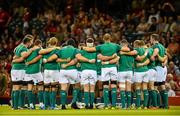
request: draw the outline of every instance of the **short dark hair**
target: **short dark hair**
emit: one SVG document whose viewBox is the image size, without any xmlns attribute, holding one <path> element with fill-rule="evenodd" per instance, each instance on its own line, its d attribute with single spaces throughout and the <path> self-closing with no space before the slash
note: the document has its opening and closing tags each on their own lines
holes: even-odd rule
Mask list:
<svg viewBox="0 0 180 116">
<path fill-rule="evenodd" d="M 39 39 L 38 39 L 34 41 L 34 45 L 40 45 L 41 44 L 42 46 L 42 41 Z"/>
<path fill-rule="evenodd" d="M 92 38 L 87 38 L 86 43 L 94 43 L 94 39 Z"/>
<path fill-rule="evenodd" d="M 22 41 L 24 43 L 22 44 L 27 44 L 29 42 L 33 40 L 33 39 L 28 37 L 24 37 Z"/>
<path fill-rule="evenodd" d="M 151 34 L 151 36 L 154 40 L 159 41 L 160 39 L 159 35 L 157 34 Z"/>
<path fill-rule="evenodd" d="M 75 41 L 73 39 L 69 39 L 66 41 L 67 45 L 75 46 Z"/>
</svg>

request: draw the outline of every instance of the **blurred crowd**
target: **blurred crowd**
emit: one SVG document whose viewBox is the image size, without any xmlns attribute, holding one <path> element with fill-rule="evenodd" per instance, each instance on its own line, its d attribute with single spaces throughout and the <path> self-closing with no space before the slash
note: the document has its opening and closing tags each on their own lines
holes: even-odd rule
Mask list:
<svg viewBox="0 0 180 116">
<path fill-rule="evenodd" d="M 84 41 L 88 37 L 92 37 L 96 40 L 96 44 L 101 43 L 103 34 L 107 32 L 113 36 L 113 42 L 119 43 L 120 39 L 127 39 L 130 43 L 136 39 L 144 39 L 148 44 L 149 35 L 152 33 L 156 33 L 160 34 L 161 39 L 161 43 L 167 48 L 169 60 L 168 69 L 167 81 L 166 85 L 169 92 L 169 96 L 180 95 L 180 62 L 179 64 L 180 57 L 179 53 L 180 49 L 179 43 L 180 37 L 180 13 L 176 9 L 175 5 L 178 0 L 126 0 L 126 4 L 128 4 L 127 10 L 121 11 L 123 12 L 123 16 L 112 15 L 111 11 L 115 12 L 110 9 L 102 10 L 104 7 L 111 8 L 108 4 L 112 4 L 113 0 L 105 0 L 106 2 L 105 6 L 101 6 L 95 5 L 86 7 L 87 1 L 89 0 L 63 0 L 51 2 L 51 0 L 37 0 L 37 6 L 35 7 L 28 0 L 24 3 L 16 0 L 11 1 L 6 7 L 8 8 L 0 7 L 0 68 L 0 85 L 5 82 L 8 84 L 0 88 L 0 96 L 5 94 L 9 96 L 10 88 L 10 78 L 11 62 L 13 53 L 13 49 L 20 43 L 22 39 L 25 34 L 30 33 L 34 35 L 35 39 L 41 39 L 44 43 L 44 48 L 49 37 L 54 36 L 58 38 L 60 45 L 69 38 L 73 38 L 77 44 Z M 42 2 L 46 1 L 47 6 Z M 5 2 L 1 0 L 1 5 Z"/>
</svg>

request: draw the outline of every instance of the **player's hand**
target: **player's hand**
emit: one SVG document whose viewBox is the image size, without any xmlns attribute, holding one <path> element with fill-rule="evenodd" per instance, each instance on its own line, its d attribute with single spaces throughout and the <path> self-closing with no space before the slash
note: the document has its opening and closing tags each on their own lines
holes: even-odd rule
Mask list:
<svg viewBox="0 0 180 116">
<path fill-rule="evenodd" d="M 148 52 L 148 50 L 147 48 L 144 55 L 147 56 Z"/>
<path fill-rule="evenodd" d="M 96 60 L 94 59 L 90 59 L 92 60 L 87 61 L 92 64 L 96 62 Z"/>
<path fill-rule="evenodd" d="M 153 61 L 155 61 L 155 57 L 151 56 L 150 59 Z"/>
<path fill-rule="evenodd" d="M 123 51 L 119 51 L 121 52 L 119 53 L 123 55 L 125 53 Z"/>
<path fill-rule="evenodd" d="M 112 55 L 112 58 L 116 58 L 117 56 L 116 52 L 115 54 Z"/>
<path fill-rule="evenodd" d="M 61 66 L 63 69 L 67 67 L 67 65 L 66 64 L 62 64 Z"/>
<path fill-rule="evenodd" d="M 80 67 L 80 63 L 78 63 L 77 62 L 76 67 Z"/>
<path fill-rule="evenodd" d="M 109 62 L 101 62 L 102 66 L 103 65 L 109 64 Z"/>
<path fill-rule="evenodd" d="M 141 65 L 142 64 L 138 63 L 137 62 L 136 67 L 140 67 Z"/>
<path fill-rule="evenodd" d="M 29 62 L 24 63 L 28 66 L 29 64 Z"/>
<path fill-rule="evenodd" d="M 47 59 L 44 58 L 43 61 L 44 64 L 47 63 Z"/>
<path fill-rule="evenodd" d="M 30 50 L 34 51 L 35 50 L 41 48 L 37 46 L 35 46 L 30 49 Z"/>
<path fill-rule="evenodd" d="M 68 59 L 67 57 L 67 62 L 70 62 L 71 60 L 70 56 Z"/>
</svg>

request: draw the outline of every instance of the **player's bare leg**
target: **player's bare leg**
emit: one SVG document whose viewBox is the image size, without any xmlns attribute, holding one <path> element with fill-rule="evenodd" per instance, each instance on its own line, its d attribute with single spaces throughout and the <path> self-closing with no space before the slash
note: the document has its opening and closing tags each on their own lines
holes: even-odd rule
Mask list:
<svg viewBox="0 0 180 116">
<path fill-rule="evenodd" d="M 136 98 L 136 108 L 139 109 L 141 104 L 141 83 L 136 82 L 135 84 Z"/>
<path fill-rule="evenodd" d="M 61 101 L 62 109 L 66 109 L 66 105 L 65 107 L 67 100 L 67 91 L 69 87 L 69 84 L 65 83 L 61 83 L 61 92 L 60 90 Z"/>
</svg>

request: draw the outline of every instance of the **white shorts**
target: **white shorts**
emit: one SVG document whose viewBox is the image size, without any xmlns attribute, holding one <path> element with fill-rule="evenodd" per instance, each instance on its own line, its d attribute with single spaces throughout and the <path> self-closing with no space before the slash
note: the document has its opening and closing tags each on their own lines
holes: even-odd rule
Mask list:
<svg viewBox="0 0 180 116">
<path fill-rule="evenodd" d="M 111 80 L 116 81 L 117 79 L 118 74 L 117 69 L 116 67 L 111 67 L 109 68 L 102 68 L 101 71 L 101 81 L 110 81 Z"/>
<path fill-rule="evenodd" d="M 72 84 L 79 83 L 80 82 L 80 78 L 78 76 L 78 71 L 75 69 L 71 69 L 73 70 L 60 70 L 60 74 L 59 83 L 67 83 Z"/>
<path fill-rule="evenodd" d="M 102 81 L 101 76 L 102 75 L 97 75 L 97 79 L 98 81 Z"/>
<path fill-rule="evenodd" d="M 154 82 L 155 82 L 157 77 L 157 73 L 155 69 L 149 69 L 148 72 L 149 81 Z"/>
<path fill-rule="evenodd" d="M 60 75 L 60 74 L 59 70 L 44 70 L 44 83 L 46 84 L 58 82 Z"/>
<path fill-rule="evenodd" d="M 93 70 L 83 70 L 82 73 L 81 77 L 82 75 L 81 80 L 81 84 L 83 85 L 88 84 L 95 85 L 97 81 L 97 72 Z"/>
<path fill-rule="evenodd" d="M 118 82 L 126 83 L 125 82 L 127 81 L 131 83 L 132 83 L 133 73 L 132 71 L 125 71 L 121 72 L 118 72 L 118 79 L 117 77 Z"/>
<path fill-rule="evenodd" d="M 167 72 L 167 67 L 164 67 L 164 68 L 160 66 L 157 66 L 156 69 L 157 73 L 156 82 L 162 82 L 166 80 Z"/>
<path fill-rule="evenodd" d="M 36 85 L 38 83 L 43 81 L 43 77 L 40 71 L 39 73 L 31 74 L 25 74 L 25 81 L 29 81 L 33 80 L 34 84 Z"/>
<path fill-rule="evenodd" d="M 25 70 L 11 70 L 11 78 L 12 82 L 23 81 L 24 81 L 25 77 Z"/>
<path fill-rule="evenodd" d="M 149 80 L 148 71 L 144 72 L 135 72 L 134 74 L 134 78 L 135 80 L 134 81 L 138 83 L 145 82 L 149 82 Z"/>
<path fill-rule="evenodd" d="M 81 76 L 82 72 L 80 71 L 78 71 L 78 76 L 81 80 Z"/>
</svg>

